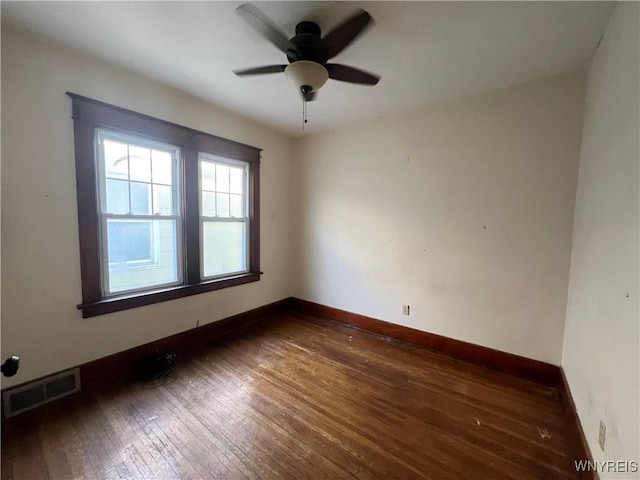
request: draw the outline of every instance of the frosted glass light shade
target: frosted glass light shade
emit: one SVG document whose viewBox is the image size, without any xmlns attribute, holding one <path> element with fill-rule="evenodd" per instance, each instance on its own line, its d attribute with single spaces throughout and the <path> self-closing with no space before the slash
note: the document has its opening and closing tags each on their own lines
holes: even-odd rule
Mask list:
<svg viewBox="0 0 640 480">
<path fill-rule="evenodd" d="M 314 62 L 305 60 L 301 60 L 292 63 L 286 67 L 284 72 L 287 77 L 296 87 L 299 91 L 304 86 L 310 86 L 314 92 L 322 87 L 326 82 L 328 78 L 328 72 L 321 64 Z"/>
</svg>

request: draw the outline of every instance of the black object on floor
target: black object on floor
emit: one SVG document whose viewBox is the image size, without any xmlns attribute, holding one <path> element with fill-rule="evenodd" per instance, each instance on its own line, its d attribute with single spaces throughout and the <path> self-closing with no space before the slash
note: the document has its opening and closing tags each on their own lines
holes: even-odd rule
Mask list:
<svg viewBox="0 0 640 480">
<path fill-rule="evenodd" d="M 152 382 L 167 376 L 173 371 L 176 355 L 175 353 L 167 353 L 169 354 L 156 355 L 145 358 L 138 362 L 135 367 L 135 375 L 138 380 L 146 382 Z"/>
</svg>

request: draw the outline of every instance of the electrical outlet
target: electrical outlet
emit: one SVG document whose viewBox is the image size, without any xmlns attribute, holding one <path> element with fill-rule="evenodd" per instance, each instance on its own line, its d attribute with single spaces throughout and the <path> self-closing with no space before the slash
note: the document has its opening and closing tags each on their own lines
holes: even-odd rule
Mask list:
<svg viewBox="0 0 640 480">
<path fill-rule="evenodd" d="M 599 429 L 598 442 L 600 447 L 603 452 L 605 451 L 606 426 L 604 422 L 600 419 Z"/>
<path fill-rule="evenodd" d="M 402 314 L 407 316 L 410 315 L 410 306 L 408 305 L 403 305 L 402 308 Z"/>
</svg>

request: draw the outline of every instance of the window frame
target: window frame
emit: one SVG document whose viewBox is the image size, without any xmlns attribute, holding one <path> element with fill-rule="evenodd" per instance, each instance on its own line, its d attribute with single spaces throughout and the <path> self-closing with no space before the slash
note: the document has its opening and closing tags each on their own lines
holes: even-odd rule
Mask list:
<svg viewBox="0 0 640 480">
<path fill-rule="evenodd" d="M 77 307 L 85 318 L 175 299 L 252 282 L 259 281 L 262 273 L 260 269 L 260 169 L 261 149 L 206 133 L 69 92 L 65 93 L 71 98 L 74 135 L 82 296 L 82 302 Z M 102 292 L 102 269 L 98 185 L 95 138 L 99 129 L 142 137 L 149 140 L 174 145 L 180 149 L 180 193 L 182 197 L 183 213 L 182 238 L 183 284 L 105 297 Z M 200 152 L 247 163 L 248 179 L 248 272 L 203 280 L 200 271 L 200 215 L 199 156 Z"/>
</svg>

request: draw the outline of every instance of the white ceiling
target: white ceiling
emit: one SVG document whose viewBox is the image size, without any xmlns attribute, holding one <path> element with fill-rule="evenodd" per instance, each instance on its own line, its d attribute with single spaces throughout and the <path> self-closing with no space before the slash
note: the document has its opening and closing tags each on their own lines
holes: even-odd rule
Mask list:
<svg viewBox="0 0 640 480">
<path fill-rule="evenodd" d="M 295 25 L 300 20 L 314 20 L 326 32 L 357 8 L 366 9 L 377 23 L 332 61 L 358 67 L 381 75 L 382 79 L 376 87 L 359 86 L 331 80 L 320 90 L 317 101 L 309 105 L 307 132 L 317 132 L 376 118 L 438 102 L 586 67 L 602 33 L 613 4 L 604 2 L 254 2 L 287 36 L 293 36 Z M 236 14 L 235 8 L 243 2 L 2 2 L 2 22 L 48 37 L 180 89 L 196 96 L 254 119 L 293 136 L 301 135 L 302 104 L 298 93 L 282 74 L 238 78 L 231 70 L 261 65 L 286 63 L 285 56 L 255 32 Z"/>
</svg>

